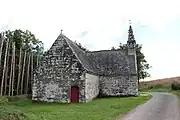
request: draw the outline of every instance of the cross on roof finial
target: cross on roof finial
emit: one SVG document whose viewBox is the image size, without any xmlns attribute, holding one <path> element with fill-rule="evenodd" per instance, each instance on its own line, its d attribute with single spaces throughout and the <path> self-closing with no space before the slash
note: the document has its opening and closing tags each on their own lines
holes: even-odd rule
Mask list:
<svg viewBox="0 0 180 120">
<path fill-rule="evenodd" d="M 131 20 L 129 20 L 129 25 L 131 25 Z"/>
<path fill-rule="evenodd" d="M 62 31 L 63 31 L 61 28 L 61 33 L 62 35 Z"/>
</svg>

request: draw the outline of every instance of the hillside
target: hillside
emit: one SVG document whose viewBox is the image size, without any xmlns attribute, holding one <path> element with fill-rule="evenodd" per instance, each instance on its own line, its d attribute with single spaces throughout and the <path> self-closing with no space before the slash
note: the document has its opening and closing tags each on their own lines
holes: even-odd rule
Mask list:
<svg viewBox="0 0 180 120">
<path fill-rule="evenodd" d="M 162 87 L 169 87 L 173 82 L 177 82 L 180 83 L 180 76 L 178 76 L 179 77 L 166 78 L 154 80 L 150 81 L 140 82 L 139 88 L 141 89 L 155 87 L 153 86 Z"/>
</svg>

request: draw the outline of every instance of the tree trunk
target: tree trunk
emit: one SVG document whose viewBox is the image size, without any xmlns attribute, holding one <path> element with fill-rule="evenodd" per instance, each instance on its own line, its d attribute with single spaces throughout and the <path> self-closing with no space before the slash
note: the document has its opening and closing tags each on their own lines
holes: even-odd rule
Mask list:
<svg viewBox="0 0 180 120">
<path fill-rule="evenodd" d="M 1 69 L 2 71 L 1 62 L 2 50 L 4 42 L 4 38 L 1 38 L 0 51 L 0 69 L 1 67 L 0 71 Z"/>
<path fill-rule="evenodd" d="M 33 83 L 33 53 L 31 53 L 31 70 L 30 74 L 31 72 L 31 78 L 30 76 L 31 80 L 31 88 L 32 90 Z M 33 92 L 34 91 L 32 91 L 32 92 Z"/>
<path fill-rule="evenodd" d="M 12 97 L 14 94 L 14 84 L 15 78 L 14 80 L 15 74 L 15 43 L 13 41 L 13 52 L 12 56 L 13 60 L 12 71 Z"/>
<path fill-rule="evenodd" d="M 9 84 L 9 89 L 8 94 L 10 97 L 11 93 L 10 95 L 11 91 L 11 86 L 12 80 L 12 76 L 13 68 L 12 70 L 13 64 L 13 57 L 11 55 L 11 62 L 10 71 Z M 12 46 L 13 48 L 13 44 L 12 42 Z"/>
<path fill-rule="evenodd" d="M 23 66 L 22 72 L 22 76 L 21 79 L 22 77 L 21 82 L 21 94 L 23 94 L 23 89 L 24 85 L 23 87 L 24 80 L 24 76 L 25 66 L 26 62 L 25 64 L 26 60 L 26 51 L 24 51 Z"/>
<path fill-rule="evenodd" d="M 30 61 L 31 57 L 29 53 L 28 59 L 27 70 L 26 85 L 25 94 L 29 93 L 28 92 L 28 88 L 29 78 L 29 73 Z"/>
<path fill-rule="evenodd" d="M 36 61 L 37 59 L 36 63 L 37 61 L 36 67 L 37 69 L 39 62 L 39 56 L 37 54 L 37 58 Z"/>
<path fill-rule="evenodd" d="M 5 86 L 4 95 L 8 94 L 7 93 L 7 82 L 8 78 L 9 66 L 9 61 L 10 49 L 9 50 L 10 46 L 10 43 L 8 46 L 7 60 L 7 62 L 5 74 Z"/>
<path fill-rule="evenodd" d="M 16 91 L 17 89 L 17 96 L 19 93 L 19 87 L 21 75 L 21 68 L 22 62 L 21 64 L 22 58 L 22 47 L 20 46 L 19 60 L 18 74 L 17 88 Z"/>
<path fill-rule="evenodd" d="M 140 81 L 139 73 L 137 74 L 138 80 L 138 86 L 139 84 L 139 79 Z"/>
<path fill-rule="evenodd" d="M 7 59 L 7 55 L 8 49 L 9 39 L 7 39 L 6 44 L 5 55 L 3 69 L 3 73 L 1 81 L 1 90 L 0 95 L 2 96 L 3 95 L 3 91 L 4 79 L 6 68 L 6 64 L 7 60 L 5 59 Z"/>
</svg>

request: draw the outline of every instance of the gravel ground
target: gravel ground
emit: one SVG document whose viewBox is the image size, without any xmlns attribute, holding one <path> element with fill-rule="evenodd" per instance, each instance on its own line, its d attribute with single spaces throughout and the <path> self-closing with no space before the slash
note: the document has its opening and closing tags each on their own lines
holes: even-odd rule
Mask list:
<svg viewBox="0 0 180 120">
<path fill-rule="evenodd" d="M 157 92 L 152 92 L 153 98 L 144 104 L 139 106 L 135 109 L 131 111 L 122 118 L 119 120 L 180 120 L 180 110 L 178 97 L 172 94 Z"/>
</svg>

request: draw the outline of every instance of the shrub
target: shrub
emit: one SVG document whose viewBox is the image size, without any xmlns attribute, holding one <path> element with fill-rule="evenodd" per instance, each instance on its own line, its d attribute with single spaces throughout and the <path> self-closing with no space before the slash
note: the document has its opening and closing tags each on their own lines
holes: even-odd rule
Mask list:
<svg viewBox="0 0 180 120">
<path fill-rule="evenodd" d="M 174 90 L 180 90 L 180 83 L 174 82 L 171 84 L 171 89 Z"/>
<path fill-rule="evenodd" d="M 11 113 L 7 113 L 3 116 L 0 116 L 0 120 L 23 120 L 27 117 L 26 116 L 24 113 L 18 112 L 9 112 Z"/>
<path fill-rule="evenodd" d="M 7 96 L 7 98 L 10 102 L 20 100 L 20 98 L 16 96 Z"/>
<path fill-rule="evenodd" d="M 0 96 L 0 105 L 4 105 L 9 103 L 8 99 L 6 97 L 2 96 Z"/>
<path fill-rule="evenodd" d="M 9 101 L 10 102 L 21 100 L 27 99 L 31 99 L 31 95 L 17 95 L 15 96 L 7 96 L 7 98 Z"/>
<path fill-rule="evenodd" d="M 147 88 L 150 89 L 155 89 L 160 88 L 164 88 L 166 87 L 160 84 L 155 84 L 157 85 L 152 85 Z"/>
</svg>

